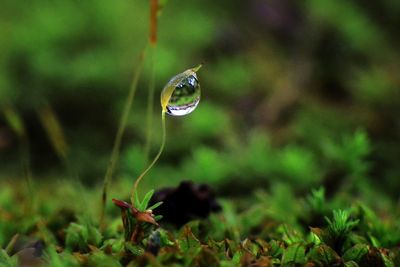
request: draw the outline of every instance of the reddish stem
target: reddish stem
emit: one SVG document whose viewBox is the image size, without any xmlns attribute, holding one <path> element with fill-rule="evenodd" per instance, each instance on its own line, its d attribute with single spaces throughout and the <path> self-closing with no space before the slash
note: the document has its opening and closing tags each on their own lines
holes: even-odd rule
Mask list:
<svg viewBox="0 0 400 267">
<path fill-rule="evenodd" d="M 150 7 L 150 43 L 153 45 L 155 45 L 157 41 L 157 22 L 158 4 L 158 0 L 151 0 Z"/>
</svg>

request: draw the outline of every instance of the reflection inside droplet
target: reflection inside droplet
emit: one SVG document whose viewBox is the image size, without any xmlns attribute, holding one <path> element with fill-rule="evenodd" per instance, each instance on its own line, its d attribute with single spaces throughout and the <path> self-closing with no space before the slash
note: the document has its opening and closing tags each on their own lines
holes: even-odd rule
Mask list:
<svg viewBox="0 0 400 267">
<path fill-rule="evenodd" d="M 176 86 L 170 98 L 166 107 L 166 112 L 170 115 L 177 116 L 181 116 L 186 115 L 192 112 L 197 106 L 200 100 L 200 85 L 197 79 L 197 76 L 195 72 L 191 72 L 190 74 L 184 73 L 183 80 L 181 73 L 170 80 L 181 79 L 181 80 Z"/>
</svg>

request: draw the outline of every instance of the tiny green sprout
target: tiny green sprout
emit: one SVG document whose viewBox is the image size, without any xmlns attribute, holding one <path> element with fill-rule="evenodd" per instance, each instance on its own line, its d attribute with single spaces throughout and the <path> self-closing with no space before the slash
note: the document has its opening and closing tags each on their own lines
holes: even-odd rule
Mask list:
<svg viewBox="0 0 400 267">
<path fill-rule="evenodd" d="M 327 220 L 328 226 L 328 230 L 332 237 L 337 238 L 342 238 L 354 227 L 359 223 L 359 220 L 351 220 L 350 217 L 350 212 L 347 210 L 342 210 L 338 209 L 340 210 L 334 210 L 333 213 L 333 219 L 331 220 L 327 217 L 325 217 L 326 222 Z"/>
<path fill-rule="evenodd" d="M 166 136 L 165 115 L 166 113 L 173 116 L 182 116 L 191 113 L 197 106 L 200 100 L 200 85 L 197 76 L 197 72 L 202 66 L 201 64 L 193 68 L 187 70 L 173 77 L 163 88 L 160 99 L 162 109 L 161 113 L 162 127 L 162 141 L 158 152 L 151 163 L 149 165 L 140 175 L 135 181 L 131 197 L 132 206 L 137 206 L 138 196 L 137 188 L 139 183 L 151 168 L 152 168 L 159 158 L 164 148 L 166 140 Z"/>
<path fill-rule="evenodd" d="M 317 189 L 312 189 L 312 190 L 311 194 L 307 196 L 306 201 L 309 206 L 312 210 L 312 211 L 317 213 L 322 214 L 325 212 L 326 208 L 325 190 L 324 187 L 321 187 Z"/>
</svg>

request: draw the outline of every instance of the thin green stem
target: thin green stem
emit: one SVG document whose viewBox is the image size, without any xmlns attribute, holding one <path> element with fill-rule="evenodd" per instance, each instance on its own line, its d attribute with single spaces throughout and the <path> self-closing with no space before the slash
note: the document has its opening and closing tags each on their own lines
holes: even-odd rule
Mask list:
<svg viewBox="0 0 400 267">
<path fill-rule="evenodd" d="M 37 204 L 35 192 L 33 183 L 32 178 L 32 173 L 30 161 L 30 152 L 29 143 L 26 137 L 25 136 L 21 138 L 21 149 L 20 149 L 22 165 L 23 173 L 24 178 L 25 178 L 29 196 L 29 200 L 27 203 L 27 212 L 33 214 L 37 213 L 36 212 L 36 204 Z"/>
<path fill-rule="evenodd" d="M 155 88 L 155 52 L 156 44 L 154 43 L 150 43 L 150 51 L 149 55 L 150 59 L 150 78 L 148 92 L 147 113 L 146 111 L 147 116 L 146 129 L 147 127 L 146 138 L 146 142 L 144 148 L 144 153 L 146 161 L 147 162 L 148 161 L 151 148 L 152 140 L 152 135 L 153 113 L 154 94 Z"/>
<path fill-rule="evenodd" d="M 144 64 L 147 46 L 143 50 L 140 57 L 135 70 L 131 84 L 128 96 L 126 100 L 123 112 L 120 121 L 119 126 L 114 142 L 113 148 L 110 159 L 104 179 L 103 185 L 102 200 L 101 212 L 100 217 L 100 228 L 104 230 L 105 224 L 104 226 L 105 205 L 106 207 L 108 189 L 110 182 L 111 184 L 113 174 L 118 160 L 122 138 L 125 131 L 128 119 L 132 104 L 136 91 L 140 75 Z"/>
<path fill-rule="evenodd" d="M 6 253 L 11 254 L 14 247 L 18 240 L 20 235 L 18 233 L 14 235 L 8 244 L 5 249 Z"/>
<path fill-rule="evenodd" d="M 43 127 L 54 150 L 59 158 L 64 162 L 67 157 L 68 151 L 69 149 L 63 129 L 63 128 L 55 112 L 50 104 L 46 101 L 39 107 L 38 107 L 36 111 L 39 119 Z"/>
<path fill-rule="evenodd" d="M 165 112 L 163 109 L 161 114 L 162 126 L 162 139 L 161 144 L 159 150 L 157 154 L 153 160 L 150 164 L 140 175 L 135 181 L 131 197 L 131 201 L 133 206 L 135 205 L 134 201 L 135 197 L 134 199 L 135 194 L 138 194 L 137 189 L 138 185 L 143 178 L 147 173 L 154 165 L 157 161 L 162 153 L 165 145 L 166 139 L 166 129 L 165 116 Z"/>
</svg>

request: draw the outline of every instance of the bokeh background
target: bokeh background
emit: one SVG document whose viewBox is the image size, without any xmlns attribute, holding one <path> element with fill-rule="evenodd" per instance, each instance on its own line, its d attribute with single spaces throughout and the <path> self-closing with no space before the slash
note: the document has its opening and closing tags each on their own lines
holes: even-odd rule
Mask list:
<svg viewBox="0 0 400 267">
<path fill-rule="evenodd" d="M 369 1 L 363 0 L 324 0 L 170 1 L 164 3 L 158 26 L 158 41 L 155 52 L 155 96 L 151 155 L 155 154 L 161 139 L 159 92 L 170 78 L 188 68 L 205 63 L 199 74 L 203 98 L 194 113 L 184 117 L 167 117 L 167 144 L 161 159 L 144 180 L 142 190 L 176 184 L 187 179 L 212 185 L 220 196 L 236 198 L 251 196 L 255 189 L 262 189 L 283 196 L 304 194 L 323 185 L 328 195 L 345 194 L 361 198 L 378 208 L 397 201 L 400 184 L 400 109 L 400 34 L 400 2 L 396 0 Z M 2 0 L 0 15 L 0 175 L 2 203 L 26 193 L 25 176 L 31 176 L 39 191 L 64 193 L 75 189 L 67 186 L 76 173 L 85 188 L 97 190 L 92 203 L 100 204 L 100 190 L 122 111 L 139 56 L 148 41 L 149 23 L 149 0 L 25 1 Z M 151 70 L 147 57 L 123 141 L 119 163 L 111 185 L 112 195 L 121 199 L 128 197 L 131 185 L 147 161 L 144 151 L 146 135 L 146 106 Z"/>
</svg>

